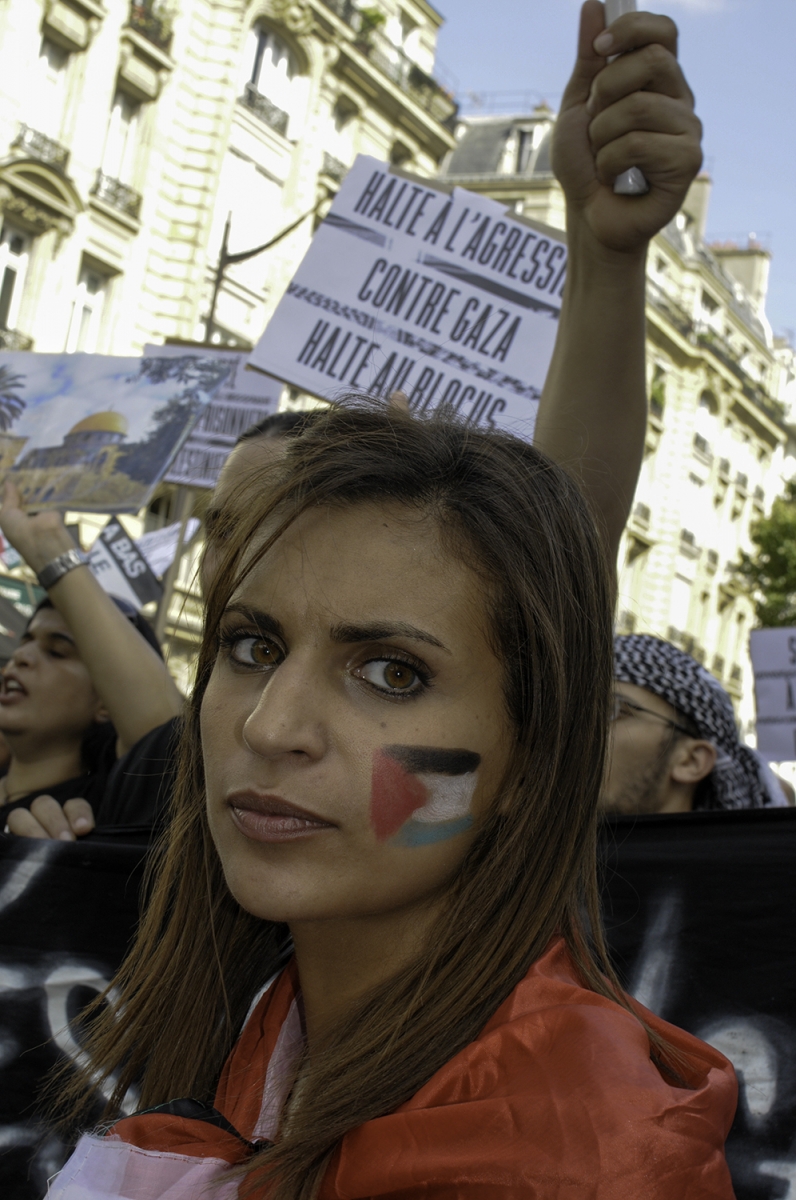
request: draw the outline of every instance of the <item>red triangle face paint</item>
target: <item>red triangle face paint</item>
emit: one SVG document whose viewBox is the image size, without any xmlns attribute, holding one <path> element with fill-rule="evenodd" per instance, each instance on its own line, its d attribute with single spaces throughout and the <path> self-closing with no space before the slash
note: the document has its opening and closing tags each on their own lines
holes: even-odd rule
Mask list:
<svg viewBox="0 0 796 1200">
<path fill-rule="evenodd" d="M 373 762 L 371 801 L 371 821 L 377 840 L 384 841 L 396 834 L 413 813 L 424 806 L 428 800 L 428 791 L 419 779 L 405 770 L 396 760 L 383 752 L 377 750 Z"/>
</svg>

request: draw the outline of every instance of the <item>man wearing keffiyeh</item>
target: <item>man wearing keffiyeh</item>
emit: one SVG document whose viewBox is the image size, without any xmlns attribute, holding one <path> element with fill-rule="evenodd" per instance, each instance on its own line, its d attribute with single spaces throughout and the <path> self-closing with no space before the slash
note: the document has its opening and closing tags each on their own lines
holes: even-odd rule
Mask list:
<svg viewBox="0 0 796 1200">
<path fill-rule="evenodd" d="M 605 810 L 621 813 L 652 813 L 681 812 L 696 809 L 736 809 L 786 805 L 787 801 L 771 769 L 753 750 L 739 741 L 731 700 L 716 679 L 693 658 L 665 641 L 647 635 L 629 635 L 615 639 L 615 689 L 610 760 L 602 800 Z"/>
</svg>

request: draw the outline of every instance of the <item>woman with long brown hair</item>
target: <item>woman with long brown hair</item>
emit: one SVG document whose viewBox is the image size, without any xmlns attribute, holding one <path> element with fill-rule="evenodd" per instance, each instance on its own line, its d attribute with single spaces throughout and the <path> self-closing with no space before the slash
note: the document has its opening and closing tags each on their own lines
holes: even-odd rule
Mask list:
<svg viewBox="0 0 796 1200">
<path fill-rule="evenodd" d="M 206 1183 L 274 1200 L 383 1196 L 452 1197 L 732 1197 L 722 1148 L 736 1100 L 732 1070 L 719 1053 L 634 1006 L 616 985 L 601 939 L 595 873 L 595 825 L 611 688 L 612 646 L 609 578 L 596 528 L 574 482 L 539 452 L 516 439 L 356 406 L 327 414 L 295 440 L 245 526 L 238 529 L 212 587 L 171 832 L 139 939 L 89 1040 L 93 1078 L 111 1093 L 105 1120 L 119 1115 L 128 1090 L 140 1087 L 139 1114 L 116 1122 L 107 1137 L 85 1137 L 54 1187 L 54 1197 L 195 1196 Z"/>
<path fill-rule="evenodd" d="M 539 450 L 506 436 L 355 404 L 315 418 L 253 486 L 246 479 L 234 511 L 246 514 L 229 536 L 209 590 L 206 624 L 169 833 L 156 859 L 150 900 L 133 951 L 87 1026 L 85 1070 L 61 1090 L 72 1125 L 91 1128 L 50 1190 L 54 1200 L 179 1200 L 205 1195 L 273 1200 L 521 1200 L 677 1200 L 733 1197 L 722 1148 L 737 1096 L 731 1067 L 719 1053 L 647 1013 L 621 992 L 606 956 L 598 914 L 595 839 L 612 679 L 611 579 L 602 544 L 619 536 L 633 483 L 600 476 L 603 444 L 591 444 L 570 470 L 593 497 L 604 493 L 599 530 L 575 480 Z M 602 321 L 619 311 L 618 295 L 643 296 L 643 241 L 677 210 L 698 143 L 689 93 L 676 65 L 673 26 L 644 14 L 624 16 L 601 44 L 601 5 L 585 4 L 579 60 L 559 117 L 558 163 L 570 207 L 570 271 L 565 309 L 590 294 Z M 613 197 L 613 175 L 641 165 L 652 187 L 644 198 Z M 643 310 L 639 300 L 624 362 L 634 379 L 642 362 Z M 643 420 L 602 439 L 643 440 Z M 581 428 L 589 397 L 572 395 L 571 422 Z M 553 455 L 569 460 L 540 418 L 542 438 Z M 557 351 L 552 373 L 561 379 L 573 368 Z M 596 36 L 600 55 L 630 52 L 609 66 L 590 48 Z M 579 333 L 599 359 L 587 318 Z M 649 138 L 626 138 L 638 117 Z M 597 260 L 607 285 L 595 290 Z M 603 353 L 616 356 L 619 331 Z"/>
</svg>

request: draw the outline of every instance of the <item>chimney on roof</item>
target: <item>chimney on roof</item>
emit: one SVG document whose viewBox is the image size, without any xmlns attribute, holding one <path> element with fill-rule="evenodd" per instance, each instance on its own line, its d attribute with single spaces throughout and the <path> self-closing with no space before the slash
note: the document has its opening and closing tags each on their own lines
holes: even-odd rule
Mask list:
<svg viewBox="0 0 796 1200">
<path fill-rule="evenodd" d="M 714 245 L 710 247 L 711 251 L 733 278 L 743 286 L 754 308 L 762 314 L 764 312 L 769 278 L 771 255 L 757 240 L 754 234 L 750 234 L 746 248 L 728 243 Z"/>
<path fill-rule="evenodd" d="M 704 241 L 710 197 L 712 186 L 712 179 L 706 172 L 702 172 L 695 178 L 690 187 L 682 208 L 688 220 L 688 227 L 698 243 Z"/>
</svg>

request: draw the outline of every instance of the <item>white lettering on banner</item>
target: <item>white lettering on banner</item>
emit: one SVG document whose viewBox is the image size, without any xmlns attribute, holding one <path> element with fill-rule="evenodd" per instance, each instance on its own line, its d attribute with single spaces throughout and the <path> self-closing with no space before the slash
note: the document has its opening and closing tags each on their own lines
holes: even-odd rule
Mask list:
<svg viewBox="0 0 796 1200">
<path fill-rule="evenodd" d="M 148 602 L 158 600 L 162 593 L 162 588 L 151 569 L 145 557 L 129 537 L 118 521 L 111 519 L 100 534 L 89 553 L 88 565 L 105 591 L 126 601 L 138 609 Z"/>
<path fill-rule="evenodd" d="M 568 252 L 560 234 L 515 218 L 495 201 L 455 188 L 452 195 L 429 184 L 393 174 L 387 165 L 361 155 L 352 167 L 250 359 L 252 365 L 332 402 L 350 392 L 365 392 L 387 399 L 393 391 L 405 392 L 414 413 L 446 410 L 479 427 L 502 427 L 529 439 L 556 337 Z"/>
<path fill-rule="evenodd" d="M 108 544 L 112 551 L 121 564 L 128 578 L 135 578 L 145 573 L 147 569 L 147 564 L 134 547 L 129 538 L 123 536 Z"/>
<path fill-rule="evenodd" d="M 757 748 L 764 757 L 775 762 L 796 760 L 796 628 L 755 629 L 750 636 L 750 649 L 755 681 Z"/>
</svg>

